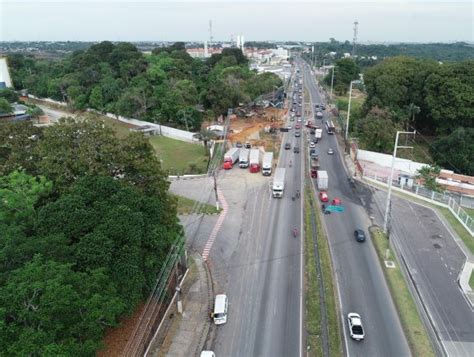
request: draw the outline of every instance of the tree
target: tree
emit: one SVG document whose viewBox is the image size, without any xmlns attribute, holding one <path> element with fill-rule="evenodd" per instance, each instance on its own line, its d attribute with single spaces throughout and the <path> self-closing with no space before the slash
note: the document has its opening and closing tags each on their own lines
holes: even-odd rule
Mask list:
<svg viewBox="0 0 474 357">
<path fill-rule="evenodd" d="M 205 150 L 206 155 L 210 154 L 209 153 L 208 148 L 208 142 L 211 140 L 216 138 L 216 133 L 207 129 L 201 129 L 201 130 L 198 134 L 199 140 L 203 141 L 203 143 Z"/>
<path fill-rule="evenodd" d="M 5 99 L 10 103 L 17 102 L 19 98 L 18 94 L 12 89 L 10 88 L 2 88 L 4 89 L 0 89 L 0 98 L 4 98 Z"/>
<path fill-rule="evenodd" d="M 414 124 L 415 120 L 415 115 L 420 113 L 420 107 L 416 106 L 414 103 L 410 103 L 406 108 L 407 113 L 409 117 L 407 121 L 406 130 L 407 131 L 408 131 L 410 126 Z"/>
<path fill-rule="evenodd" d="M 106 327 L 115 326 L 119 315 L 124 311 L 124 303 L 116 297 L 114 289 L 103 270 L 92 270 L 88 272 L 77 272 L 72 269 L 72 265 L 43 260 L 40 256 L 36 256 L 32 261 L 12 273 L 0 291 L 0 320 L 0 342 L 3 352 L 9 355 L 75 355 L 80 356 L 93 355 L 100 345 L 100 339 Z"/>
<path fill-rule="evenodd" d="M 27 112 L 32 118 L 37 119 L 38 119 L 39 116 L 44 115 L 44 111 L 39 107 L 35 105 L 36 106 L 28 107 Z"/>
<path fill-rule="evenodd" d="M 99 110 L 102 110 L 104 106 L 104 101 L 102 91 L 102 89 L 100 85 L 96 85 L 92 90 L 89 98 L 89 102 L 92 108 Z"/>
<path fill-rule="evenodd" d="M 12 107 L 8 101 L 4 98 L 0 98 L 0 113 L 3 114 L 8 114 L 12 113 L 13 110 Z"/>
<path fill-rule="evenodd" d="M 436 166 L 430 166 L 426 165 L 421 168 L 422 169 L 417 170 L 417 174 L 416 178 L 422 181 L 423 185 L 424 186 L 429 189 L 435 191 L 439 192 L 441 190 L 441 186 L 436 182 L 436 178 L 439 176 L 440 172 L 440 167 L 435 165 Z"/>
<path fill-rule="evenodd" d="M 445 168 L 455 171 L 456 173 L 474 176 L 474 128 L 467 128 L 459 127 L 448 136 L 442 137 L 435 141 L 431 147 L 430 151 L 436 163 Z"/>
<path fill-rule="evenodd" d="M 353 59 L 349 58 L 344 58 L 337 61 L 335 65 L 334 74 L 334 87 L 339 93 L 345 94 L 349 88 L 350 82 L 359 78 L 360 69 Z M 332 78 L 332 73 L 325 77 L 325 82 L 330 86 Z"/>
<path fill-rule="evenodd" d="M 0 177 L 0 223 L 7 225 L 16 225 L 27 226 L 34 222 L 35 209 L 35 205 L 41 197 L 47 196 L 52 191 L 52 182 L 48 181 L 43 177 L 33 177 L 23 172 L 13 171 L 9 175 Z"/>
<path fill-rule="evenodd" d="M 398 125 L 393 122 L 391 114 L 387 111 L 376 107 L 371 110 L 365 118 L 359 120 L 357 123 L 356 131 L 361 141 L 366 149 L 369 150 L 385 153 L 391 153 L 393 150 L 396 132 L 399 128 Z"/>
</svg>

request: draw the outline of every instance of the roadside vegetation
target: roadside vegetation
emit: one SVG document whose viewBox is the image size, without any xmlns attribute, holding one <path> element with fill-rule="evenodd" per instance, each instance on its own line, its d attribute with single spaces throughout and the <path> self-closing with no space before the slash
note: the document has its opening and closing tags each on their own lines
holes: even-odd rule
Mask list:
<svg viewBox="0 0 474 357">
<path fill-rule="evenodd" d="M 19 54 L 9 54 L 8 60 L 16 90 L 25 89 L 30 93 L 42 98 L 46 97 L 67 102 L 71 108 L 81 110 L 92 108 L 102 112 L 107 112 L 198 132 L 205 118 L 213 120 L 231 108 L 254 100 L 259 96 L 273 90 L 274 86 L 281 86 L 282 82 L 277 75 L 270 73 L 257 74 L 249 68 L 248 60 L 238 48 L 225 48 L 221 54 L 213 54 L 208 60 L 194 59 L 187 53 L 183 42 L 178 42 L 168 47 L 156 48 L 148 55 L 143 54 L 134 44 L 123 42 L 115 44 L 105 41 L 76 51 L 62 59 L 54 61 L 29 57 Z"/>
<path fill-rule="evenodd" d="M 14 356 L 26 355 L 91 356 L 100 346 L 105 330 L 117 326 L 120 320 L 135 310 L 148 296 L 171 246 L 182 239 L 183 232 L 177 217 L 176 200 L 167 193 L 169 184 L 152 147 L 142 135 L 132 133 L 123 140 L 117 140 L 113 131 L 100 122 L 83 118 L 83 120 L 64 120 L 53 126 L 38 129 L 29 122 L 7 123 L 0 125 L 0 195 L 2 199 L 0 206 L 0 310 L 0 344 L 4 354 Z"/>
<path fill-rule="evenodd" d="M 324 231 L 318 209 L 316 207 L 315 215 L 317 231 L 313 232 L 311 221 L 311 202 L 313 198 L 311 190 L 307 187 L 307 193 L 305 203 L 305 247 L 306 277 L 306 327 L 308 334 L 308 343 L 310 347 L 309 354 L 313 356 L 323 356 L 321 337 L 322 333 L 320 300 L 318 276 L 316 266 L 316 259 L 313 248 L 314 244 L 313 237 L 316 237 L 319 250 L 319 256 L 321 267 L 323 287 L 325 292 L 324 297 L 326 311 L 328 336 L 329 350 L 331 356 L 337 356 L 342 355 L 341 327 L 338 313 L 336 287 L 334 283 L 332 265 L 327 238 Z"/>
<path fill-rule="evenodd" d="M 207 214 L 205 215 L 216 214 L 221 211 L 216 208 L 216 206 L 205 203 L 198 202 L 194 200 L 181 196 L 177 195 L 173 195 L 177 200 L 177 213 L 182 215 L 191 214 L 191 213 L 196 214 Z"/>
<path fill-rule="evenodd" d="M 423 323 L 414 300 L 400 268 L 400 264 L 390 248 L 389 242 L 387 238 L 379 228 L 370 229 L 371 238 L 377 253 L 393 299 L 399 315 L 402 325 L 407 337 L 410 348 L 414 356 L 435 356 L 430 338 Z M 389 259 L 395 262 L 395 268 L 387 268 L 384 263 L 387 250 L 390 251 Z"/>
</svg>

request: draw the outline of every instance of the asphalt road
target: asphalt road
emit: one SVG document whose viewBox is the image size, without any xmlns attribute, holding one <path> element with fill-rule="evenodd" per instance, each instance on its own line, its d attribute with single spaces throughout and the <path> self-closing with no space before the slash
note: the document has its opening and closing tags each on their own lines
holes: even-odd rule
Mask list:
<svg viewBox="0 0 474 357">
<path fill-rule="evenodd" d="M 327 134 L 321 120 L 316 120 L 316 124 L 323 126 L 323 136 L 319 144 L 321 169 L 327 170 L 329 178 L 329 188 L 328 192 L 330 199 L 337 197 L 341 199 L 345 209 L 344 213 L 335 213 L 324 216 L 324 222 L 329 239 L 340 297 L 343 320 L 346 353 L 351 356 L 410 356 L 410 351 L 390 294 L 384 278 L 382 269 L 370 239 L 363 243 L 357 243 L 354 238 L 353 233 L 356 228 L 363 229 L 368 237 L 368 228 L 370 221 L 359 199 L 349 184 L 335 136 Z M 353 341 L 349 336 L 345 318 L 349 312 L 356 312 L 361 315 L 365 329 L 365 340 L 360 342 Z M 310 92 L 313 103 L 321 103 L 319 92 L 307 66 L 304 66 L 305 84 Z M 328 148 L 334 149 L 335 155 L 327 155 Z M 328 115 L 324 113 L 324 121 Z"/>
<path fill-rule="evenodd" d="M 465 255 L 458 246 L 450 232 L 432 209 L 411 202 L 392 195 L 392 232 L 391 239 L 396 241 L 409 268 L 412 277 L 434 323 L 444 348 L 450 356 L 472 356 L 474 352 L 474 313 L 459 286 L 457 280 L 459 274 L 466 259 Z M 379 223 L 383 221 L 383 210 L 386 198 L 386 192 L 377 190 L 367 190 L 364 199 Z"/>
<path fill-rule="evenodd" d="M 235 168 L 226 173 L 220 184 L 229 205 L 228 217 L 212 249 L 210 257 L 212 274 L 216 284 L 216 293 L 225 292 L 229 299 L 229 313 L 228 322 L 224 325 L 216 327 L 216 338 L 212 347 L 217 356 L 301 356 L 302 313 L 301 258 L 301 234 L 295 239 L 292 234 L 292 229 L 296 226 L 301 233 L 301 200 L 292 201 L 292 195 L 298 187 L 301 191 L 301 160 L 297 160 L 301 154 L 294 154 L 292 150 L 281 149 L 279 160 L 279 167 L 287 167 L 284 197 L 276 200 L 271 195 L 271 178 L 262 178 L 261 173 L 251 174 L 246 170 Z M 251 185 L 229 188 L 232 177 L 255 177 Z M 290 142 L 293 146 L 302 139 L 295 138 L 294 130 L 284 134 L 283 143 Z M 230 224 L 235 228 L 227 230 L 226 223 Z M 239 232 L 235 234 L 236 224 Z M 294 163 L 289 167 L 290 160 Z"/>
</svg>

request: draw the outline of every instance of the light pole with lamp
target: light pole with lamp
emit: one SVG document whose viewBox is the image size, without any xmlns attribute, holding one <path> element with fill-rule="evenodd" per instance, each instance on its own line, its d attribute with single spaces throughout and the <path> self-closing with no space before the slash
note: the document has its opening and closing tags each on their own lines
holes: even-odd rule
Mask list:
<svg viewBox="0 0 474 357">
<path fill-rule="evenodd" d="M 401 131 L 397 131 L 396 136 L 394 149 L 392 158 L 392 162 L 390 176 L 388 180 L 388 191 L 386 205 L 384 220 L 384 224 L 383 229 L 386 234 L 388 230 L 388 219 L 390 211 L 391 194 L 392 188 L 392 184 L 395 162 L 398 147 L 399 148 L 403 149 L 408 148 L 413 148 L 410 146 L 398 146 L 399 136 L 401 134 L 411 134 L 415 135 L 416 131 L 411 132 Z"/>
</svg>

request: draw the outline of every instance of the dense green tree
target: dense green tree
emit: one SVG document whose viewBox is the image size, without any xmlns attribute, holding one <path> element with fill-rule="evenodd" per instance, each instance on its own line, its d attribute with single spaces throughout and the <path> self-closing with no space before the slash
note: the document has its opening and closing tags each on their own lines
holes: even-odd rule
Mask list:
<svg viewBox="0 0 474 357">
<path fill-rule="evenodd" d="M 435 162 L 442 167 L 448 169 L 455 171 L 457 173 L 474 176 L 474 128 L 467 128 L 459 127 L 448 136 L 442 137 L 434 142 L 430 150 Z"/>
<path fill-rule="evenodd" d="M 9 103 L 13 103 L 18 101 L 19 97 L 18 95 L 13 89 L 9 88 L 2 88 L 4 89 L 0 89 L 0 98 L 2 98 L 6 99 Z"/>
<path fill-rule="evenodd" d="M 125 310 L 124 303 L 117 297 L 113 287 L 104 271 L 99 269 L 82 272 L 77 272 L 72 269 L 72 264 L 64 264 L 44 260 L 37 255 L 31 262 L 12 272 L 5 284 L 0 291 L 0 344 L 4 353 L 14 356 L 64 355 L 69 356 L 92 356 L 100 345 L 100 337 L 106 327 L 116 325 L 118 316 Z"/>
<path fill-rule="evenodd" d="M 3 114 L 8 114 L 12 113 L 13 109 L 8 100 L 4 98 L 0 98 L 0 113 Z"/>
<path fill-rule="evenodd" d="M 375 107 L 370 111 L 366 117 L 358 121 L 356 131 L 365 148 L 368 150 L 385 153 L 391 153 L 393 150 L 396 132 L 397 130 L 402 129 L 396 124 L 395 124 L 390 113 L 385 110 Z"/>
<path fill-rule="evenodd" d="M 342 58 L 336 62 L 334 72 L 334 81 L 333 85 L 335 90 L 339 93 L 344 94 L 349 90 L 350 81 L 359 79 L 360 68 L 352 58 Z M 332 72 L 325 77 L 325 82 L 330 85 L 332 78 Z"/>
<path fill-rule="evenodd" d="M 104 100 L 102 91 L 102 87 L 98 85 L 99 86 L 95 86 L 92 90 L 89 98 L 89 102 L 92 108 L 99 110 L 103 110 L 104 106 Z"/>
<path fill-rule="evenodd" d="M 417 170 L 417 174 L 416 178 L 422 181 L 423 186 L 431 190 L 436 191 L 440 191 L 441 187 L 440 186 L 436 181 L 436 178 L 439 176 L 440 172 L 440 167 L 435 165 L 436 166 L 429 166 L 427 165 L 422 167 L 422 168 Z"/>
</svg>

